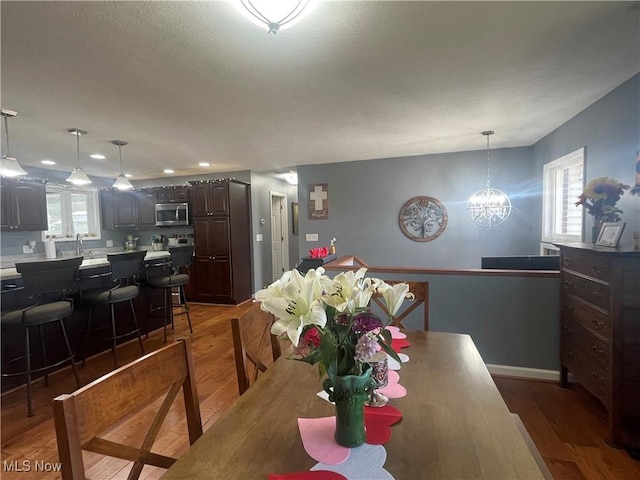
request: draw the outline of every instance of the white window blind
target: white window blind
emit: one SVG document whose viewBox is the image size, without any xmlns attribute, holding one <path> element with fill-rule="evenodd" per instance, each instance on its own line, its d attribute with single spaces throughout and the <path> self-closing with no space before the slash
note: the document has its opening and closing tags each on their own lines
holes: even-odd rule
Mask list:
<svg viewBox="0 0 640 480">
<path fill-rule="evenodd" d="M 543 174 L 543 225 L 542 242 L 565 241 L 582 241 L 583 208 L 574 206 L 583 190 L 584 182 L 583 172 L 584 168 L 584 147 L 544 165 Z"/>
</svg>

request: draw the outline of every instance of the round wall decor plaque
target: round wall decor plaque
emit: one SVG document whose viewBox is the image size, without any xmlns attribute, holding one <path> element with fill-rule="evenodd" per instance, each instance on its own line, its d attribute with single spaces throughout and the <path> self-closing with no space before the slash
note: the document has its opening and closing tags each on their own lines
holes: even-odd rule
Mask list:
<svg viewBox="0 0 640 480">
<path fill-rule="evenodd" d="M 427 196 L 416 196 L 407 201 L 400 210 L 399 217 L 399 224 L 402 231 L 407 237 L 414 241 L 421 242 L 427 242 L 433 240 L 442 234 L 446 228 L 448 219 L 447 212 L 444 206 L 440 201 L 433 197 Z"/>
</svg>

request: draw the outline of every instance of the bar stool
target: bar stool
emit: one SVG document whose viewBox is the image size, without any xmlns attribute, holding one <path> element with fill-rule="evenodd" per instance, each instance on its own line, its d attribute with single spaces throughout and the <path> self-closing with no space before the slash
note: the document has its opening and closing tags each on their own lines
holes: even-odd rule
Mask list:
<svg viewBox="0 0 640 480">
<path fill-rule="evenodd" d="M 162 289 L 163 297 L 163 305 L 158 307 L 153 307 L 153 296 L 150 305 L 149 313 L 151 317 L 153 311 L 162 310 L 162 316 L 164 319 L 164 341 L 166 344 L 167 338 L 167 324 L 169 321 L 173 330 L 174 328 L 174 316 L 179 315 L 186 314 L 190 331 L 192 334 L 193 332 L 189 314 L 190 310 L 186 300 L 186 296 L 184 290 L 184 285 L 188 284 L 190 280 L 189 274 L 180 273 L 180 269 L 188 266 L 191 264 L 195 248 L 192 244 L 187 246 L 170 247 L 169 250 L 171 257 L 170 263 L 160 263 L 151 265 L 151 267 L 161 267 L 166 273 L 166 267 L 170 267 L 170 273 L 152 275 L 153 269 L 149 269 L 147 273 L 147 282 L 153 289 Z M 178 288 L 178 303 L 173 303 L 173 289 Z M 174 313 L 174 307 L 181 307 L 182 311 Z"/>
<path fill-rule="evenodd" d="M 143 270 L 144 259 L 147 251 L 136 251 L 136 252 L 106 255 L 110 266 L 110 273 L 90 276 L 83 279 L 97 278 L 103 276 L 109 276 L 113 284 L 107 288 L 92 289 L 82 293 L 83 302 L 90 307 L 86 338 L 87 342 L 92 331 L 107 327 L 103 327 L 92 330 L 91 326 L 95 307 L 101 305 L 109 305 L 111 314 L 111 336 L 104 339 L 112 341 L 112 352 L 115 369 L 118 365 L 116 349 L 118 340 L 127 337 L 136 335 L 140 346 L 141 354 L 145 353 L 132 300 L 139 296 L 138 280 Z M 133 329 L 125 333 L 118 333 L 116 327 L 115 304 L 129 301 L 133 322 Z M 86 353 L 83 360 L 83 366 L 86 359 Z"/>
<path fill-rule="evenodd" d="M 79 388 L 80 384 L 74 361 L 74 354 L 70 345 L 63 320 L 71 316 L 74 309 L 73 299 L 66 296 L 77 285 L 78 269 L 84 258 L 78 257 L 63 260 L 23 263 L 17 263 L 15 267 L 22 277 L 24 291 L 35 303 L 25 308 L 2 313 L 1 318 L 3 346 L 2 351 L 6 351 L 4 343 L 5 333 L 8 329 L 23 329 L 24 337 L 24 356 L 9 361 L 9 363 L 25 358 L 26 364 L 26 370 L 18 372 L 7 373 L 3 372 L 2 377 L 21 375 L 27 375 L 27 416 L 33 416 L 31 392 L 31 380 L 33 374 L 44 372 L 45 386 L 48 385 L 48 371 L 69 362 Z M 67 353 L 64 359 L 48 364 L 45 341 L 52 338 L 49 334 L 45 339 L 43 326 L 57 322 L 64 338 Z M 32 351 L 31 346 L 31 332 L 34 327 L 39 336 L 41 355 L 41 367 L 33 368 L 31 360 Z"/>
</svg>

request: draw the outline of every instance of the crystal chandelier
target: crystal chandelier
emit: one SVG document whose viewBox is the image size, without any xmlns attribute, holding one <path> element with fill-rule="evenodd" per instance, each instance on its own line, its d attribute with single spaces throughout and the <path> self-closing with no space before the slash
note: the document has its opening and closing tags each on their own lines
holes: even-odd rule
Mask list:
<svg viewBox="0 0 640 480">
<path fill-rule="evenodd" d="M 75 185 L 84 185 L 92 183 L 86 174 L 80 166 L 80 152 L 79 143 L 81 135 L 85 135 L 89 132 L 75 128 L 66 130 L 71 134 L 76 136 L 77 144 L 77 166 L 66 180 L 66 181 L 71 183 Z"/>
<path fill-rule="evenodd" d="M 498 225 L 506 220 L 509 216 L 511 212 L 511 203 L 509 198 L 504 192 L 490 187 L 490 154 L 489 137 L 495 132 L 490 130 L 481 132 L 487 137 L 487 171 L 485 188 L 473 194 L 469 200 L 467 207 L 467 211 L 470 219 L 476 224 L 483 227 L 490 227 Z"/>
<path fill-rule="evenodd" d="M 120 162 L 120 173 L 117 177 L 116 181 L 114 182 L 113 187 L 122 190 L 129 190 L 133 188 L 133 186 L 130 182 L 125 176 L 123 172 L 123 165 L 122 158 L 121 147 L 127 145 L 128 143 L 124 141 L 120 140 L 112 140 L 111 143 L 118 146 Z"/>
<path fill-rule="evenodd" d="M 279 30 L 293 26 L 301 20 L 317 6 L 320 0 L 239 0 L 233 3 L 244 16 L 258 26 L 267 28 L 268 33 L 276 34 Z"/>
</svg>

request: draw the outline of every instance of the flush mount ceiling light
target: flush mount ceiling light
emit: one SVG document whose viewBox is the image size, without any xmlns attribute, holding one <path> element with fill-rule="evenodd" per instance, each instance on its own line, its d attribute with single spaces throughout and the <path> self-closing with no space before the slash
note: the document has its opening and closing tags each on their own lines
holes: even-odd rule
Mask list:
<svg viewBox="0 0 640 480">
<path fill-rule="evenodd" d="M 126 145 L 129 143 L 121 140 L 112 140 L 111 143 L 118 146 L 120 162 L 120 173 L 117 178 L 112 187 L 121 190 L 128 190 L 133 188 L 133 186 L 123 173 L 123 163 L 122 158 L 121 147 Z"/>
<path fill-rule="evenodd" d="M 9 177 L 15 177 L 25 175 L 28 173 L 21 168 L 16 158 L 10 155 L 8 125 L 8 118 L 16 116 L 17 112 L 3 108 L 1 108 L 1 113 L 4 118 L 5 131 L 6 155 L 2 155 L 0 161 L 0 174 Z"/>
<path fill-rule="evenodd" d="M 243 15 L 255 24 L 263 28 L 266 27 L 268 32 L 275 35 L 279 30 L 288 28 L 296 24 L 301 20 L 317 6 L 320 0 L 280 0 L 276 1 L 270 0 L 238 0 L 233 3 Z"/>
<path fill-rule="evenodd" d="M 93 159 L 99 160 L 103 160 L 106 159 L 106 156 L 101 154 L 92 154 L 89 156 Z"/>
<path fill-rule="evenodd" d="M 84 185 L 92 183 L 80 166 L 80 155 L 79 140 L 81 135 L 85 135 L 89 132 L 74 128 L 66 130 L 71 134 L 76 136 L 77 144 L 77 166 L 66 180 L 66 181 L 71 183 L 75 185 Z"/>
<path fill-rule="evenodd" d="M 506 194 L 499 190 L 491 188 L 490 183 L 490 152 L 489 139 L 490 135 L 494 134 L 494 131 L 484 131 L 481 133 L 487 137 L 487 170 L 485 188 L 472 195 L 468 202 L 467 211 L 470 219 L 476 224 L 483 227 L 490 227 L 498 225 L 503 222 L 509 217 L 511 210 L 511 203 L 509 198 Z"/>
</svg>

